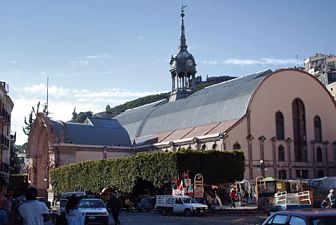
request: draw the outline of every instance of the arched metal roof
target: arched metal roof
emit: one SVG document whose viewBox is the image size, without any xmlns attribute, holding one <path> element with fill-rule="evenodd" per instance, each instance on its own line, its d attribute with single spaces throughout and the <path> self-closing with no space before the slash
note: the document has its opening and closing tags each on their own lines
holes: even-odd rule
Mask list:
<svg viewBox="0 0 336 225">
<path fill-rule="evenodd" d="M 271 69 L 264 71 L 241 77 L 218 84 L 208 87 L 197 92 L 184 99 L 173 102 L 160 101 L 137 108 L 129 110 L 115 117 L 127 131 L 132 139 L 172 131 L 201 126 L 239 119 L 245 115 L 251 97 L 254 91 L 264 78 L 272 73 Z"/>
<path fill-rule="evenodd" d="M 127 132 L 120 124 L 117 120 L 113 119 L 91 118 L 93 119 L 87 119 L 85 123 L 77 123 L 56 121 L 52 121 L 54 132 L 57 138 L 59 143 L 68 143 L 88 145 L 95 145 L 118 146 L 131 146 L 130 138 Z"/>
</svg>

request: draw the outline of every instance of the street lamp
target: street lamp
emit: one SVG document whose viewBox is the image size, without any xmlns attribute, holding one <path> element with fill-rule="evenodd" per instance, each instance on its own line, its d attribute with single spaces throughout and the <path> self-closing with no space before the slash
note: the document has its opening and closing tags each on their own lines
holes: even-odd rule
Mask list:
<svg viewBox="0 0 336 225">
<path fill-rule="evenodd" d="M 261 164 L 257 165 L 258 169 L 259 167 L 261 171 L 261 176 L 265 177 L 265 172 L 267 169 L 268 166 L 269 168 L 269 162 L 267 165 L 263 159 L 260 159 L 259 163 Z"/>
</svg>

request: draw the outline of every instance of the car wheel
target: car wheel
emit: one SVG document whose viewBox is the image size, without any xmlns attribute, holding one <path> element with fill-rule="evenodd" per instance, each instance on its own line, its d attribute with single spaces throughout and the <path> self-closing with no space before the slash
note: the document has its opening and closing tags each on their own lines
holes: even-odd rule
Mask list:
<svg viewBox="0 0 336 225">
<path fill-rule="evenodd" d="M 187 215 L 189 218 L 192 214 L 191 210 L 189 209 L 185 209 L 184 213 L 186 217 Z"/>
<path fill-rule="evenodd" d="M 162 217 L 163 216 L 167 216 L 168 212 L 166 209 L 162 209 L 161 212 Z"/>
<path fill-rule="evenodd" d="M 148 207 L 150 208 L 147 209 L 148 212 L 152 212 L 154 209 L 154 207 L 152 205 Z"/>
</svg>

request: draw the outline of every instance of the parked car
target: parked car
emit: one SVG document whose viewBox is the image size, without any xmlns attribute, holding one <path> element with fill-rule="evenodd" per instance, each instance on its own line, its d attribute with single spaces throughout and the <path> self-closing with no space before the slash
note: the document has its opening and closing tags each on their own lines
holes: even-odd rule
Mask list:
<svg viewBox="0 0 336 225">
<path fill-rule="evenodd" d="M 65 192 L 61 193 L 61 197 L 59 198 L 63 199 L 67 199 L 74 195 L 77 197 L 82 197 L 86 196 L 86 193 L 84 192 L 78 191 L 74 191 L 76 192 Z"/>
<path fill-rule="evenodd" d="M 69 198 L 74 195 L 80 198 L 86 196 L 86 194 L 87 193 L 78 191 L 79 192 L 65 192 L 61 193 L 60 198 L 56 201 L 54 206 L 53 208 L 56 214 L 61 215 L 64 211 L 65 213 L 65 208 Z"/>
<path fill-rule="evenodd" d="M 136 208 L 139 211 L 153 211 L 153 210 L 155 206 L 155 197 L 143 197 L 143 199 L 142 197 L 138 203 L 137 201 Z"/>
<path fill-rule="evenodd" d="M 336 225 L 336 210 L 328 209 L 301 209 L 303 210 L 284 211 L 280 211 L 275 213 L 270 216 L 264 221 L 262 225 L 283 225 L 281 224 L 288 225 Z"/>
<path fill-rule="evenodd" d="M 79 207 L 80 211 L 86 214 L 85 223 L 85 225 L 108 225 L 108 221 L 109 215 L 105 204 L 103 200 L 102 199 L 94 198 L 82 198 L 79 203 Z"/>
</svg>

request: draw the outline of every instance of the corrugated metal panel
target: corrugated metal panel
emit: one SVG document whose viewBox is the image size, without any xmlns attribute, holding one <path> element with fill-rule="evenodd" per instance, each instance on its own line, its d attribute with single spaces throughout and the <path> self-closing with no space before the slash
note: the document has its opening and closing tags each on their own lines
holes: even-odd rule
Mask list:
<svg viewBox="0 0 336 225">
<path fill-rule="evenodd" d="M 183 138 L 191 138 L 199 136 L 203 136 L 207 134 L 210 130 L 214 129 L 215 127 L 219 125 L 219 123 L 214 123 L 216 124 L 211 124 L 207 125 L 199 126 L 192 130 L 192 132 L 191 132 L 187 135 Z"/>
<path fill-rule="evenodd" d="M 130 138 L 126 130 L 121 126 L 117 120 L 113 121 L 114 127 L 104 127 L 100 126 L 96 127 L 91 125 L 85 124 L 65 122 L 53 121 L 53 126 L 55 134 L 58 138 L 59 142 L 78 144 L 96 145 L 119 146 L 131 146 Z"/>
<path fill-rule="evenodd" d="M 234 123 L 238 121 L 238 119 L 236 120 L 232 120 L 223 122 L 222 121 L 219 125 L 213 129 L 208 133 L 206 134 L 214 134 L 221 133 L 227 131 L 227 129 L 231 127 Z"/>
<path fill-rule="evenodd" d="M 88 119 L 91 123 L 93 126 L 97 127 L 114 128 L 122 128 L 122 127 L 118 120 L 114 119 L 102 118 L 95 117 L 91 117 L 93 118 L 88 118 Z"/>
<path fill-rule="evenodd" d="M 190 132 L 195 128 L 186 128 L 188 129 L 176 130 L 170 135 L 165 139 L 164 140 L 160 140 L 165 142 L 168 141 L 177 140 L 181 139 L 186 136 L 189 132 Z"/>
</svg>

